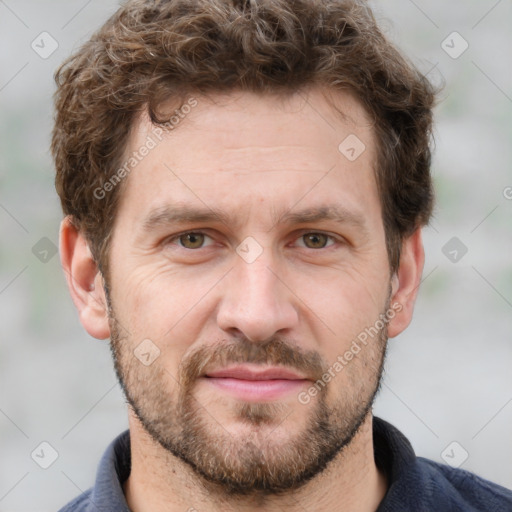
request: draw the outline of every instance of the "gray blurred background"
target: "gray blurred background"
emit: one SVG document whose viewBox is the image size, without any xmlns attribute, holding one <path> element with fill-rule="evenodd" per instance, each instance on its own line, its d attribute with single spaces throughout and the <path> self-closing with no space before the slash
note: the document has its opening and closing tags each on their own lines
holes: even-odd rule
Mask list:
<svg viewBox="0 0 512 512">
<path fill-rule="evenodd" d="M 377 0 L 372 3 L 385 31 L 434 82 L 446 84 L 437 112 L 436 149 L 433 169 L 438 197 L 435 219 L 424 234 L 427 256 L 423 282 L 411 328 L 390 343 L 385 379 L 374 413 L 393 423 L 409 437 L 417 454 L 465 468 L 512 489 L 512 171 L 512 0 L 459 0 L 448 3 L 441 0 Z M 54 173 L 48 149 L 52 120 L 53 73 L 59 63 L 84 41 L 117 8 L 118 0 L 0 0 L 0 485 L 0 511 L 54 511 L 93 484 L 97 464 L 108 443 L 127 426 L 125 404 L 113 371 L 107 343 L 90 338 L 81 326 L 67 290 L 56 250 L 61 212 L 53 184 Z"/>
</svg>

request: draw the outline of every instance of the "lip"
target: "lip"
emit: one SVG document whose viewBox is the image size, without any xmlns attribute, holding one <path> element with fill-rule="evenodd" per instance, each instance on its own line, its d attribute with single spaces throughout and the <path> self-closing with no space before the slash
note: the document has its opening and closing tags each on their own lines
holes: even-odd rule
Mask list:
<svg viewBox="0 0 512 512">
<path fill-rule="evenodd" d="M 310 380 L 288 369 L 277 367 L 272 367 L 263 369 L 257 366 L 251 367 L 247 365 L 243 365 L 207 372 L 203 379 L 207 384 L 215 387 L 217 391 L 221 391 L 241 400 L 252 402 L 262 402 L 276 400 L 282 398 L 291 393 L 298 393 L 303 386 Z"/>
<path fill-rule="evenodd" d="M 261 369 L 261 366 L 238 365 L 222 369 L 206 372 L 205 376 L 211 378 L 228 378 L 252 381 L 271 380 L 307 380 L 306 377 L 282 367 L 270 367 Z"/>
</svg>

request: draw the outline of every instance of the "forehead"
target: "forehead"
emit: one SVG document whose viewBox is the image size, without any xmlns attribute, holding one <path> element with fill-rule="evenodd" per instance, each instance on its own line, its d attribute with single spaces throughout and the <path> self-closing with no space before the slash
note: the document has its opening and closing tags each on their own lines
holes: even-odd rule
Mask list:
<svg viewBox="0 0 512 512">
<path fill-rule="evenodd" d="M 126 179 L 118 214 L 131 216 L 134 224 L 148 218 L 150 214 L 163 208 L 194 205 L 236 213 L 239 220 L 268 209 L 268 219 L 275 219 L 277 213 L 291 209 L 300 202 L 303 207 L 320 208 L 324 205 L 338 202 L 343 209 L 362 211 L 379 203 L 374 175 L 375 145 L 372 126 L 364 109 L 352 94 L 313 89 L 286 96 L 266 95 L 244 92 L 193 97 L 190 108 L 179 110 L 179 104 L 161 106 L 173 117 L 172 129 L 163 131 L 151 124 L 147 115 L 141 116 L 134 125 L 126 150 L 126 160 L 149 144 L 151 148 L 136 164 Z"/>
</svg>

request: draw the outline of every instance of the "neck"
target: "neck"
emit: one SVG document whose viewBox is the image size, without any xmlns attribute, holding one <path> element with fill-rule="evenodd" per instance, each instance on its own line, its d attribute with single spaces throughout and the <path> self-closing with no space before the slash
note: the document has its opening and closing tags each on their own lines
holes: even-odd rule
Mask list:
<svg viewBox="0 0 512 512">
<path fill-rule="evenodd" d="M 374 512 L 386 493 L 387 483 L 383 474 L 376 467 L 374 459 L 371 413 L 366 419 L 352 441 L 328 466 L 325 470 L 302 487 L 285 494 L 236 497 L 225 495 L 217 488 L 209 487 L 189 466 L 166 451 L 153 440 L 130 411 L 129 417 L 131 448 L 131 473 L 123 488 L 129 508 L 134 512 L 206 511 L 213 512 L 231 510 L 235 505 L 237 511 L 251 512 L 263 509 L 269 512 L 280 511 L 291 512 L 309 510 L 320 512 L 339 510 L 346 512 Z"/>
</svg>

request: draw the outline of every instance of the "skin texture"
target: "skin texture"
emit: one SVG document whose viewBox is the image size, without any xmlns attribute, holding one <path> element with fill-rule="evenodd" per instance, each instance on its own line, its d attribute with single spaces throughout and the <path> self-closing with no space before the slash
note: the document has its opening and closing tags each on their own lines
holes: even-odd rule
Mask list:
<svg viewBox="0 0 512 512">
<path fill-rule="evenodd" d="M 111 241 L 109 295 L 84 239 L 66 218 L 61 225 L 61 259 L 83 327 L 95 338 L 111 338 L 116 371 L 127 396 L 132 447 L 132 472 L 124 488 L 130 508 L 136 512 L 187 510 L 322 510 L 374 511 L 386 492 L 386 481 L 373 462 L 371 405 L 379 384 L 387 339 L 401 333 L 410 322 L 423 266 L 423 248 L 419 229 L 403 242 L 400 266 L 395 276 L 390 275 L 379 197 L 374 176 L 375 142 L 370 123 L 361 105 L 349 93 L 331 93 L 343 116 L 334 110 L 321 89 L 315 88 L 284 98 L 241 92 L 197 98 L 198 104 L 176 130 L 166 134 L 126 179 Z M 204 373 L 246 361 L 255 369 L 279 365 L 308 379 L 298 388 L 275 399 L 244 400 L 212 384 Z M 349 350 L 359 334 L 372 326 L 393 307 L 394 315 L 306 404 L 298 399 L 298 391 L 306 391 Z M 224 219 L 163 223 L 165 208 L 176 211 L 184 207 L 221 212 Z M 282 215 L 331 205 L 344 210 L 344 220 L 279 220 Z M 144 116 L 134 126 L 126 156 L 141 147 L 153 128 Z M 355 161 L 350 161 L 337 148 L 351 134 L 357 135 L 367 148 Z M 142 341 L 157 356 L 147 367 L 134 354 Z M 250 263 L 236 252 L 251 237 L 249 254 L 258 256 Z M 144 221 L 158 214 L 158 222 L 144 230 Z M 179 238 L 185 231 L 197 235 Z"/>
</svg>

